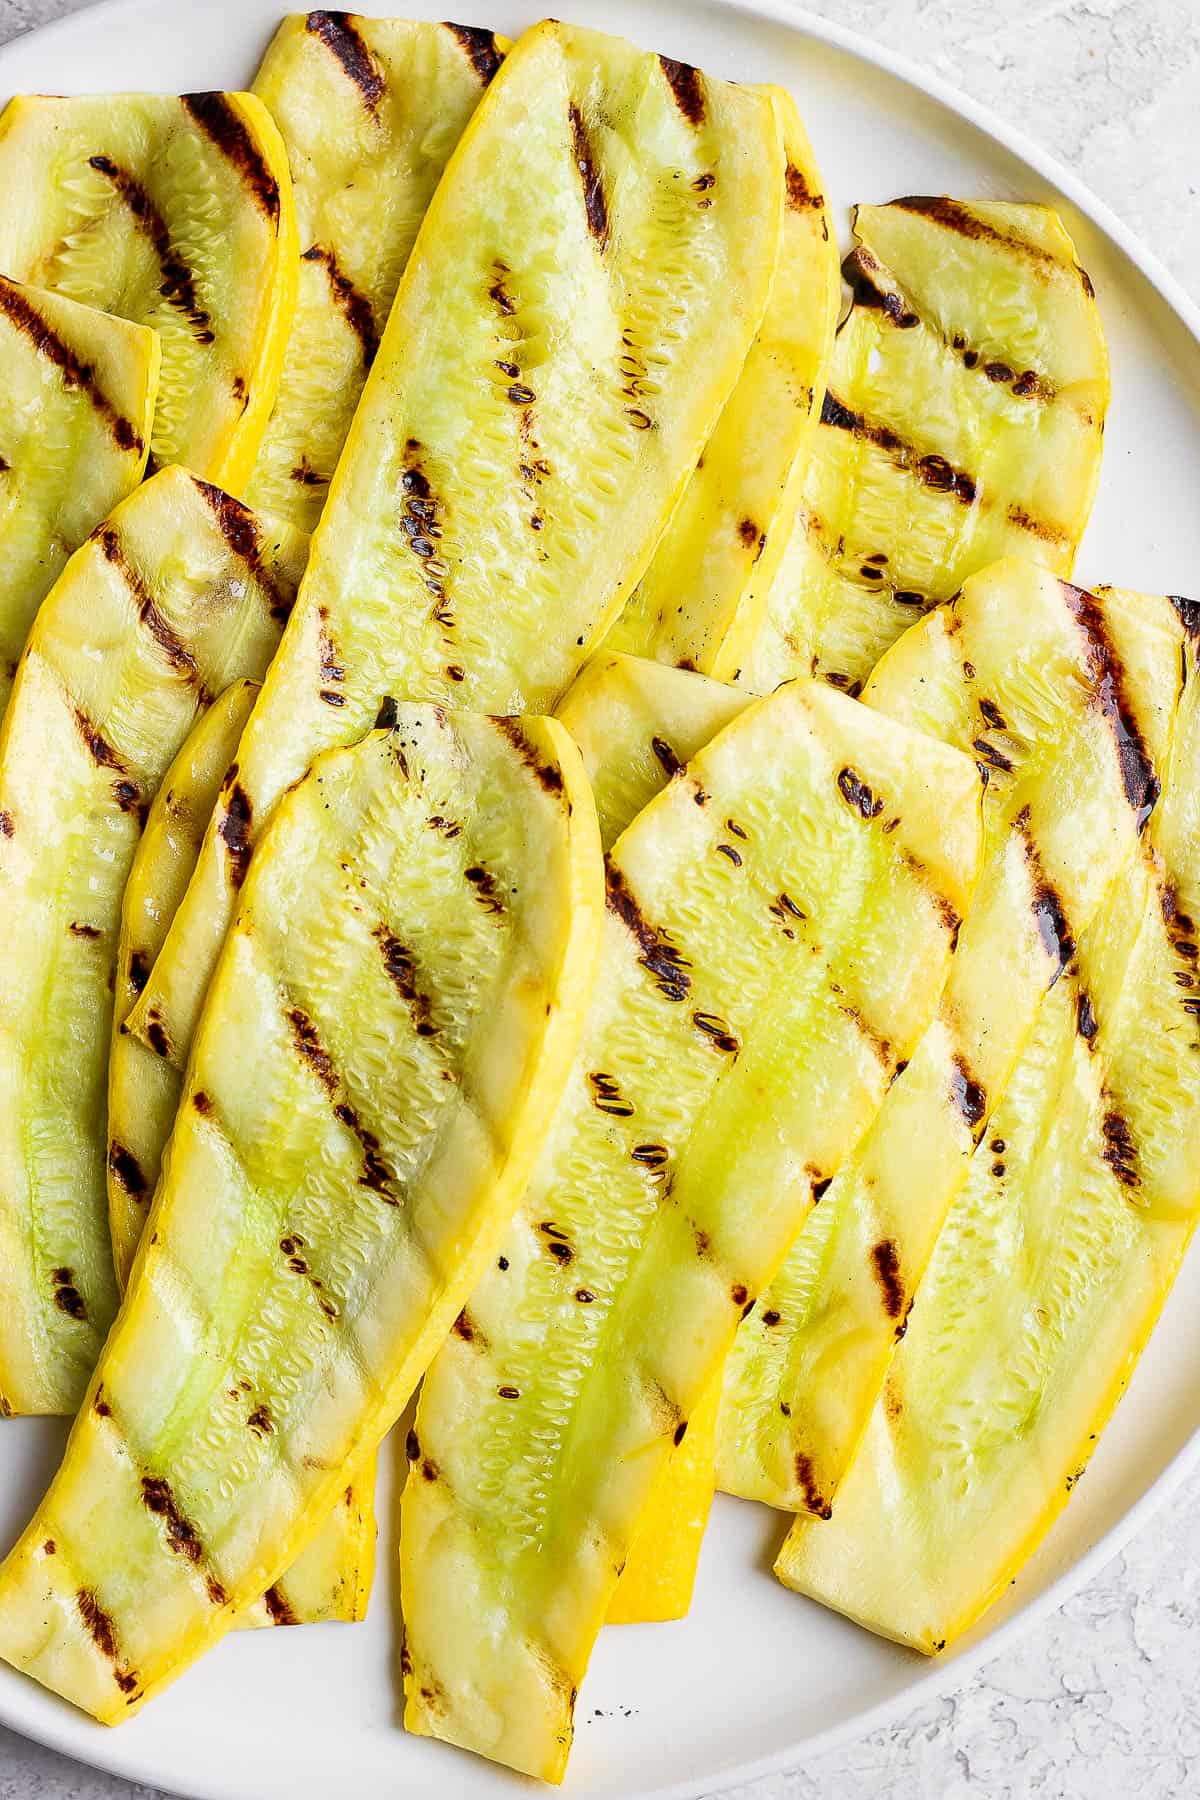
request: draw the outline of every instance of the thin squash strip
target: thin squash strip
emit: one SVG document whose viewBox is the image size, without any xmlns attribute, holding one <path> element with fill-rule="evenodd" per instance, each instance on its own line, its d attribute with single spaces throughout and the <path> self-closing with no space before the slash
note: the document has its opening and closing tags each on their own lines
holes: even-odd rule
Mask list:
<svg viewBox="0 0 1200 1800">
<path fill-rule="evenodd" d="M 138 485 L 145 468 L 158 383 L 160 353 L 157 336 L 149 330 L 0 276 L 0 720 L 4 714 L 18 660 L 37 610 L 71 554 L 110 511 Z"/>
<path fill-rule="evenodd" d="M 281 805 L 250 875 L 209 996 L 159 1188 L 121 1308 L 51 1489 L 0 1573 L 0 1655 L 107 1723 L 123 1719 L 213 1644 L 277 1580 L 327 1517 L 353 1466 L 393 1422 L 496 1248 L 570 1068 L 592 979 L 603 903 L 597 824 L 577 751 L 556 721 L 493 719 L 423 705 L 391 705 L 388 724 L 351 749 L 325 754 Z"/>
<path fill-rule="evenodd" d="M 18 96 L 0 116 L 0 267 L 10 276 L 156 329 L 162 346 L 161 379 L 151 441 L 154 464 L 181 463 L 227 490 L 239 494 L 250 472 L 276 394 L 296 299 L 298 252 L 290 176 L 283 142 L 265 106 L 251 94 L 199 93 L 190 95 Z"/>
<path fill-rule="evenodd" d="M 296 618 L 243 738 L 237 786 L 221 803 L 192 884 L 130 1027 L 146 1037 L 152 1006 L 168 1021 L 171 1042 L 186 1047 L 234 905 L 242 863 L 229 857 L 222 832 L 233 805 L 252 845 L 278 797 L 324 744 L 350 741 L 371 723 L 383 694 L 433 698 L 497 713 L 550 709 L 638 579 L 744 359 L 765 308 L 779 240 L 782 149 L 769 100 L 594 32 L 548 22 L 528 31 L 501 66 L 453 155 L 417 238 L 322 517 Z M 711 191 L 691 185 L 719 162 L 723 176 Z"/>
<path fill-rule="evenodd" d="M 1135 846 L 1158 789 L 1177 705 L 1182 629 L 1170 607 L 1133 606 L 1119 596 L 1092 597 L 1029 563 L 1007 560 L 967 582 L 960 599 L 932 613 L 897 643 L 873 676 L 864 696 L 873 708 L 977 755 L 987 775 L 983 869 L 936 1018 L 856 1151 L 798 1238 L 782 1268 L 741 1331 L 728 1365 L 719 1433 L 718 1486 L 790 1510 L 829 1515 L 876 1403 L 948 1208 L 967 1177 L 970 1155 L 985 1131 L 1042 1002 Z"/>
<path fill-rule="evenodd" d="M 658 1472 L 711 1382 L 738 1321 L 778 1262 L 810 1203 L 868 1120 L 931 1010 L 974 877 L 979 839 L 978 775 L 969 760 L 814 683 L 793 683 L 739 716 L 635 820 L 608 856 L 608 905 L 600 974 L 566 1093 L 510 1232 L 426 1378 L 412 1440 L 401 1537 L 408 1726 L 549 1779 L 560 1778 L 569 1748 L 576 1691 Z"/>
<path fill-rule="evenodd" d="M 1165 789 L 1141 844 L 1048 1000 L 941 1236 L 888 1382 L 830 1524 L 796 1523 L 776 1566 L 782 1580 L 876 1630 L 931 1654 L 959 1636 L 1007 1589 L 1070 1498 L 1159 1315 L 1200 1212 L 1200 1048 L 1196 929 L 1200 906 L 1200 699 L 1193 638 L 1200 621 L 1195 603 L 1179 602 L 1190 640 L 1184 653 L 1187 676 Z M 1130 602 L 1156 611 L 1162 603 L 1131 595 Z"/>
<path fill-rule="evenodd" d="M 108 1188 L 109 1220 L 118 1284 L 124 1291 L 181 1098 L 182 1077 L 175 1065 L 122 1029 L 127 1013 L 141 991 L 191 873 L 205 829 L 259 687 L 245 679 L 229 687 L 198 721 L 163 779 L 132 862 L 123 897 L 116 961 L 113 1027 L 108 1080 Z M 240 1623 L 256 1625 L 308 1623 L 327 1619 L 356 1620 L 365 1616 L 375 1560 L 374 1459 L 368 1459 L 350 1478 L 326 1525 L 266 1597 L 249 1610 Z"/>
<path fill-rule="evenodd" d="M 253 92 L 270 110 L 286 145 L 294 188 L 300 255 L 297 305 L 279 390 L 246 494 L 250 504 L 313 531 L 417 232 L 449 156 L 500 62 L 504 44 L 489 31 L 454 25 L 316 11 L 289 16 L 279 27 L 253 83 Z"/>
<path fill-rule="evenodd" d="M 841 293 L 835 235 L 812 150 L 791 95 L 779 88 L 769 90 L 784 144 L 783 222 L 778 265 L 765 315 L 742 371 L 650 565 L 607 640 L 609 647 L 730 679 L 750 653 L 796 506 L 822 401 Z"/>
<path fill-rule="evenodd" d="M 275 647 L 303 565 L 306 541 L 289 527 L 270 528 L 227 495 L 175 468 L 137 488 L 72 558 L 37 615 L 0 734 L 0 907 L 12 936 L 0 966 L 0 1412 L 75 1412 L 115 1310 L 117 1297 L 107 1221 L 105 1092 L 121 895 L 148 806 L 167 767 L 210 697 L 241 675 L 260 675 Z"/>
<path fill-rule="evenodd" d="M 911 197 L 854 211 L 856 246 L 843 267 L 854 301 L 835 341 L 825 401 L 794 524 L 742 674 L 750 690 L 764 692 L 789 675 L 814 674 L 856 693 L 882 654 L 923 609 L 956 593 L 965 579 L 998 557 L 1017 553 L 1068 576 L 1095 494 L 1109 390 L 1108 359 L 1092 286 L 1057 215 L 1047 207 Z"/>
</svg>

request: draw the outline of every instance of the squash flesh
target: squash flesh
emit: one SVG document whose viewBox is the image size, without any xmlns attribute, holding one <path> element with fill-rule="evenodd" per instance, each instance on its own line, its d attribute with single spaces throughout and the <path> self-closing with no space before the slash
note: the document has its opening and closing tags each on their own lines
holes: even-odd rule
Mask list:
<svg viewBox="0 0 1200 1800">
<path fill-rule="evenodd" d="M 0 267 L 10 276 L 156 329 L 162 346 L 161 381 L 150 444 L 155 465 L 181 464 L 236 494 L 248 478 L 277 388 L 296 295 L 298 254 L 290 178 L 283 144 L 266 108 L 251 94 L 203 94 L 175 97 L 134 94 L 84 97 L 18 96 L 0 116 L 0 183 L 8 199 L 0 223 Z"/>
<path fill-rule="evenodd" d="M 107 1723 L 122 1719 L 220 1637 L 276 1580 L 328 1515 L 353 1465 L 393 1422 L 496 1244 L 570 1064 L 592 977 L 602 893 L 595 817 L 575 747 L 553 720 L 505 721 L 402 704 L 391 727 L 321 759 L 282 805 L 249 875 L 193 1051 L 179 1116 L 127 1293 L 54 1484 L 0 1574 L 0 1654 Z"/>
<path fill-rule="evenodd" d="M 882 720 L 818 684 L 796 683 L 735 719 L 635 820 L 609 855 L 609 903 L 600 973 L 567 1091 L 502 1252 L 431 1368 L 420 1399 L 402 1511 L 401 1568 L 407 1639 L 406 1724 L 551 1780 L 560 1778 L 570 1741 L 573 1698 L 659 1470 L 712 1380 L 740 1316 L 783 1253 L 820 1182 L 853 1142 L 932 1007 L 949 952 L 948 910 L 962 912 L 974 878 L 978 841 L 978 778 L 969 760 Z M 939 788 L 938 817 L 927 810 L 930 778 Z M 885 807 L 904 817 L 888 832 Z"/>
<path fill-rule="evenodd" d="M 834 342 L 826 401 L 794 523 L 743 671 L 750 689 L 762 692 L 795 673 L 817 674 L 855 693 L 888 647 L 927 606 L 951 597 L 972 573 L 1008 554 L 1024 555 L 1068 576 L 1096 489 L 1109 387 L 1107 355 L 1094 295 L 1065 229 L 1050 209 L 1008 203 L 913 199 L 855 209 L 856 248 L 845 265 L 855 301 Z"/>
<path fill-rule="evenodd" d="M 90 532 L 141 480 L 147 456 L 159 375 L 159 341 L 149 330 L 0 276 L 0 555 L 4 573 L 0 590 L 0 720 L 4 713 L 18 661 L 37 610 L 71 554 Z"/>
<path fill-rule="evenodd" d="M 0 738 L 0 890 L 16 947 L 0 967 L 0 1247 L 4 1305 L 0 1310 L 0 1403 L 7 1412 L 75 1411 L 117 1304 L 105 1200 L 105 1086 L 121 896 L 147 803 L 209 696 L 243 673 L 260 675 L 273 651 L 303 563 L 304 543 L 286 527 L 270 530 L 223 493 L 173 468 L 137 489 L 73 557 L 40 610 L 18 672 Z"/>
<path fill-rule="evenodd" d="M 830 1525 L 796 1524 L 776 1564 L 781 1580 L 883 1633 L 931 1654 L 966 1630 L 1004 1591 L 1043 1538 L 1080 1478 L 1161 1310 L 1195 1225 L 1200 1127 L 1194 927 L 1200 895 L 1200 726 L 1194 642 L 1185 649 L 1187 674 L 1164 790 L 1141 844 L 1082 940 L 1075 960 L 1046 1002 L 936 1247 L 911 1323 Z M 1162 603 L 1134 595 L 1145 609 Z"/>
</svg>

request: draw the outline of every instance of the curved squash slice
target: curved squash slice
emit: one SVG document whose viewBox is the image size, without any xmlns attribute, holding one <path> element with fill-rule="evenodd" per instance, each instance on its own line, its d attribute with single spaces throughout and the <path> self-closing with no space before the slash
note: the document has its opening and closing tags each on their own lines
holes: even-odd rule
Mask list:
<svg viewBox="0 0 1200 1800">
<path fill-rule="evenodd" d="M 419 1469 L 405 1487 L 400 1545 L 408 1657 L 406 1724 L 549 1779 L 560 1777 L 570 1742 L 575 1694 L 656 1477 L 710 1384 L 740 1318 L 783 1254 L 811 1200 L 857 1137 L 929 1015 L 949 957 L 950 925 L 968 899 L 978 846 L 978 777 L 968 758 L 884 720 L 819 684 L 795 683 L 738 717 L 637 817 L 610 854 L 602 966 L 569 1085 L 500 1258 L 477 1289 L 426 1379 L 409 1454 Z"/>
<path fill-rule="evenodd" d="M 783 154 L 769 100 L 593 32 L 546 22 L 526 34 L 505 60 L 449 163 L 408 264 L 316 535 L 298 615 L 244 736 L 236 801 L 252 843 L 280 795 L 323 746 L 351 741 L 371 724 L 383 694 L 438 698 L 496 713 L 549 710 L 637 580 L 741 366 L 766 304 L 778 243 Z M 244 869 L 222 842 L 228 803 L 219 811 L 151 985 L 129 1024 L 143 1035 L 157 1005 L 176 1044 L 189 1043 Z M 716 186 L 692 186 L 720 164 Z"/>
<path fill-rule="evenodd" d="M 200 719 L 167 772 L 153 804 L 131 866 L 121 910 L 108 1090 L 108 1186 L 109 1220 L 118 1284 L 124 1290 L 157 1180 L 178 1107 L 183 1079 L 173 1063 L 123 1029 L 124 1021 L 142 988 L 195 864 L 202 837 L 259 687 L 246 679 L 230 686 Z M 368 1460 L 347 1485 L 327 1524 L 266 1598 L 248 1611 L 242 1622 L 257 1625 L 363 1618 L 369 1596 L 375 1545 L 373 1458 Z"/>
<path fill-rule="evenodd" d="M 10 276 L 156 329 L 162 345 L 162 374 L 150 450 L 157 465 L 179 462 L 230 491 L 240 492 L 250 472 L 276 392 L 296 297 L 298 254 L 288 161 L 278 132 L 262 102 L 247 94 L 202 93 L 177 97 L 138 94 L 88 97 L 20 96 L 0 115 L 0 190 L 7 196 L 0 221 L 0 267 Z"/>
<path fill-rule="evenodd" d="M 603 901 L 596 821 L 577 751 L 554 720 L 498 720 L 403 704 L 389 709 L 392 727 L 320 760 L 283 803 L 251 872 L 209 996 L 159 1188 L 125 1296 L 55 1482 L 0 1574 L 0 1655 L 108 1723 L 123 1718 L 210 1646 L 280 1575 L 329 1514 L 353 1464 L 393 1422 L 496 1248 L 570 1068 L 593 975 Z"/>
<path fill-rule="evenodd" d="M 719 1436 L 718 1485 L 787 1509 L 828 1516 L 872 1412 L 939 1231 L 1043 1001 L 1133 850 L 1158 791 L 1177 703 L 1182 628 L 1168 606 L 1142 607 L 1084 593 L 1028 563 L 1009 560 L 968 581 L 959 600 L 934 612 L 896 644 L 869 682 L 864 698 L 874 708 L 976 754 L 987 773 L 984 864 L 936 1019 L 739 1337 L 727 1369 Z"/>
<path fill-rule="evenodd" d="M 18 661 L 38 607 L 69 557 L 93 529 L 141 480 L 146 462 L 159 373 L 159 344 L 154 332 L 0 276 L 0 716 L 2 720 Z"/>
<path fill-rule="evenodd" d="M 645 575 L 608 637 L 613 648 L 704 671 L 725 680 L 735 675 L 750 652 L 799 497 L 821 404 L 841 294 L 835 235 L 811 147 L 790 94 L 769 88 L 785 147 L 784 214 L 778 265 L 764 319 L 739 378 Z"/>
<path fill-rule="evenodd" d="M 304 541 L 288 528 L 268 529 L 230 497 L 174 468 L 137 489 L 73 557 L 41 608 L 18 672 L 0 739 L 0 907 L 11 931 L 11 947 L 0 963 L 0 1409 L 12 1412 L 73 1412 L 117 1306 L 105 1196 L 105 1088 L 121 895 L 147 808 L 166 769 L 210 696 L 241 674 L 261 675 L 276 643 L 303 564 Z"/>
<path fill-rule="evenodd" d="M 266 54 L 252 88 L 276 120 L 287 149 L 293 180 L 301 257 L 297 306 L 278 394 L 247 492 L 248 503 L 313 530 L 411 248 L 446 162 L 501 59 L 501 47 L 489 31 L 444 24 L 372 18 L 322 11 L 285 18 Z"/>
<path fill-rule="evenodd" d="M 854 303 L 835 340 L 826 399 L 794 524 L 742 674 L 750 688 L 762 692 L 795 673 L 815 674 L 855 692 L 886 649 L 924 608 L 955 593 L 967 577 L 1004 554 L 1023 554 L 1067 576 L 1095 494 L 1109 389 L 1108 360 L 1092 286 L 1056 213 L 1039 206 L 914 198 L 854 210 L 855 249 L 844 265 Z"/>
<path fill-rule="evenodd" d="M 1186 647 L 1187 676 L 1165 790 L 1144 838 L 1047 1001 L 940 1238 L 887 1384 L 830 1525 L 796 1525 L 776 1565 L 781 1580 L 889 1636 L 933 1653 L 966 1629 L 1007 1587 L 1041 1540 L 1081 1476 L 1161 1310 L 1200 1211 L 1200 998 L 1196 970 L 1196 921 L 1200 916 L 1200 687 L 1193 642 Z M 1200 608 L 1181 602 L 1190 633 L 1200 627 Z M 1132 605 L 1161 612 L 1163 603 L 1131 595 Z"/>
</svg>

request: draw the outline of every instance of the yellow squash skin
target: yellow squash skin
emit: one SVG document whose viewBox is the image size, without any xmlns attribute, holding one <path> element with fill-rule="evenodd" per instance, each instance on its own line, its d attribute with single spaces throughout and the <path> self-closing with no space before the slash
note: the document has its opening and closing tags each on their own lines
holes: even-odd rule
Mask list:
<svg viewBox="0 0 1200 1800">
<path fill-rule="evenodd" d="M 887 1384 L 830 1524 L 796 1523 L 776 1566 L 781 1579 L 879 1632 L 931 1654 L 966 1630 L 1008 1586 L 1041 1541 L 1083 1472 L 1162 1308 L 1200 1210 L 1200 1051 L 1195 942 L 1200 905 L 1200 694 L 1193 636 L 1200 623 L 1195 603 L 1181 602 L 1189 634 L 1187 674 L 1164 791 L 1144 837 L 1046 1003 L 940 1238 Z M 1157 610 L 1163 603 L 1133 595 L 1133 603 Z"/>
<path fill-rule="evenodd" d="M 205 1008 L 164 1170 L 122 1305 L 53 1485 L 0 1573 L 0 1655 L 108 1724 L 126 1717 L 214 1643 L 293 1561 L 330 1512 L 354 1467 L 393 1422 L 497 1247 L 572 1062 L 592 980 L 602 914 L 602 865 L 595 816 L 577 750 L 556 721 L 493 719 L 416 704 L 389 708 L 392 726 L 320 759 L 281 805 L 251 871 Z"/>
<path fill-rule="evenodd" d="M 836 239 L 813 154 L 792 97 L 782 89 L 770 89 L 786 153 L 779 261 L 765 316 L 738 380 L 645 575 L 609 635 L 610 647 L 703 671 L 730 680 L 751 650 L 796 506 L 821 405 L 841 295 Z"/>
<path fill-rule="evenodd" d="M 122 1028 L 141 990 L 193 869 L 203 834 L 258 690 L 257 682 L 245 680 L 232 684 L 198 721 L 163 779 L 132 862 L 121 907 L 108 1087 L 108 1187 L 109 1221 L 118 1285 L 124 1290 L 154 1191 L 180 1099 L 182 1075 L 172 1062 Z M 241 1622 L 254 1625 L 362 1619 L 369 1597 L 375 1550 L 374 1461 L 368 1458 L 348 1483 L 326 1526 L 273 1588 L 270 1597 L 247 1611 Z"/>
<path fill-rule="evenodd" d="M 979 778 L 968 758 L 883 719 L 819 683 L 794 683 L 740 715 L 638 816 L 611 851 L 601 969 L 566 1092 L 502 1250 L 431 1367 L 419 1405 L 402 1511 L 401 1566 L 407 1641 L 406 1724 L 550 1780 L 560 1779 L 571 1742 L 573 1699 L 658 1474 L 716 1373 L 739 1319 L 776 1266 L 818 1189 L 854 1141 L 929 1015 L 949 957 L 950 922 L 968 902 L 979 847 Z"/>
<path fill-rule="evenodd" d="M 225 494 L 175 467 L 137 488 L 72 558 L 37 614 L 0 734 L 0 906 L 13 936 L 0 965 L 0 1410 L 20 1413 L 74 1412 L 116 1307 L 105 1184 L 105 1093 L 121 896 L 144 816 L 164 773 L 209 698 L 241 674 L 260 675 L 276 643 L 303 565 L 304 541 L 288 527 L 270 528 Z"/>
<path fill-rule="evenodd" d="M 952 596 L 969 576 L 1005 554 L 1026 555 L 1067 576 L 1095 494 L 1109 386 L 1107 354 L 1092 287 L 1055 212 L 1031 205 L 913 198 L 854 211 L 856 247 L 844 266 L 855 299 L 835 341 L 824 408 L 791 532 L 742 673 L 750 689 L 762 692 L 795 673 L 816 674 L 855 693 L 885 650 L 925 607 Z"/>
<path fill-rule="evenodd" d="M 68 559 L 93 529 L 141 480 L 146 463 L 159 376 L 160 348 L 154 332 L 0 275 L 0 716 L 2 720 L 18 660 L 37 609 Z"/>
<path fill-rule="evenodd" d="M 528 32 L 506 58 L 450 160 L 409 260 L 316 534 L 300 604 L 240 747 L 238 803 L 253 842 L 279 796 L 324 745 L 349 742 L 369 726 L 384 694 L 437 699 L 494 713 L 550 710 L 637 579 L 734 381 L 766 305 L 778 241 L 783 154 L 769 100 L 592 32 L 547 22 Z M 151 983 L 129 1024 L 144 1035 L 152 1005 L 158 1007 L 176 1044 L 188 1043 L 235 902 L 237 870 L 223 844 L 221 806 Z M 692 188 L 719 158 L 722 174 L 715 188 Z"/>
<path fill-rule="evenodd" d="M 278 394 L 247 491 L 248 503 L 313 531 L 413 242 L 446 162 L 502 57 L 493 33 L 459 26 L 320 11 L 285 18 L 267 52 L 252 88 L 279 126 L 288 153 L 294 188 L 300 256 L 297 306 Z"/>
<path fill-rule="evenodd" d="M 632 1624 L 678 1620 L 687 1617 L 714 1492 L 714 1470 L 721 1383 L 719 1378 L 712 1380 L 689 1417 L 687 1434 L 680 1446 L 672 1448 L 644 1511 L 606 1615 L 607 1624 Z"/>
<path fill-rule="evenodd" d="M 839 1516 L 838 1493 L 879 1395 L 938 1234 L 1048 990 L 1134 849 L 1168 749 L 1178 692 L 1182 628 L 1169 606 L 1134 606 L 1116 596 L 1091 597 L 1030 563 L 1008 560 L 968 581 L 959 600 L 934 612 L 899 640 L 872 677 L 863 696 L 873 708 L 975 754 L 988 772 L 983 865 L 972 909 L 964 921 L 938 1016 L 740 1334 L 727 1368 L 719 1433 L 718 1486 L 791 1511 Z"/>
<path fill-rule="evenodd" d="M 204 93 L 179 97 L 138 94 L 76 97 L 19 96 L 0 115 L 0 190 L 7 196 L 0 223 L 0 267 L 10 276 L 156 329 L 162 346 L 161 381 L 150 446 L 156 466 L 178 462 L 234 494 L 243 491 L 276 395 L 296 300 L 298 249 L 290 176 L 283 142 L 264 104 L 252 95 Z"/>
</svg>

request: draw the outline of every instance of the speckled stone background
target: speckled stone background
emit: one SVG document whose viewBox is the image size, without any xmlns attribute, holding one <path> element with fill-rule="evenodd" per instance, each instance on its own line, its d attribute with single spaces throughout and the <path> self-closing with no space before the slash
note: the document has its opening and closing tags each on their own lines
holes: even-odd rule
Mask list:
<svg viewBox="0 0 1200 1800">
<path fill-rule="evenodd" d="M 787 1774 L 725 1792 L 722 1800 L 1013 1800 L 1189 1800 L 1200 1795 L 1200 1481 L 1196 1476 L 1143 1534 L 1068 1604 L 963 1687 L 866 1738 Z M 1162 258 L 1195 296 L 1200 293 L 1200 0 L 810 0 L 810 9 L 901 50 L 1011 119 L 1067 162 Z M 91 1772 L 0 1729 L 0 1800 L 157 1800 L 157 1791 Z M 0 40 L 77 9 L 87 0 L 0 0 Z"/>
</svg>

